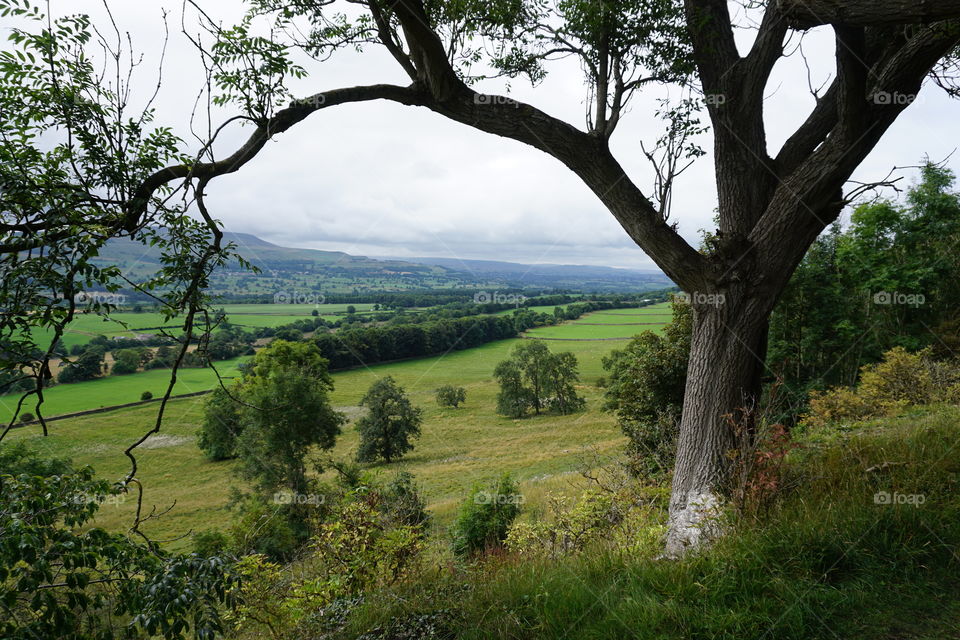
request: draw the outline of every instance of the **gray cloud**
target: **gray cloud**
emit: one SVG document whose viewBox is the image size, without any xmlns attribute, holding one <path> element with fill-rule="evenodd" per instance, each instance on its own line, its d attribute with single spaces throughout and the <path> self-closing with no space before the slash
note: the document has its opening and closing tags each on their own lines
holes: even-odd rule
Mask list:
<svg viewBox="0 0 960 640">
<path fill-rule="evenodd" d="M 337 250 L 368 255 L 461 257 L 549 263 L 576 263 L 645 268 L 654 266 L 586 187 L 554 159 L 521 144 L 481 133 L 421 109 L 372 102 L 324 110 L 277 139 L 239 173 L 217 179 L 208 189 L 210 207 L 231 231 L 252 233 L 279 245 Z M 884 177 L 893 166 L 916 164 L 925 153 L 938 160 L 950 155 L 956 143 L 956 106 L 935 86 L 928 87 L 854 176 L 861 181 Z M 772 153 L 814 106 L 801 57 L 795 56 L 778 64 L 765 108 Z M 362 54 L 346 52 L 321 65 L 310 66 L 311 76 L 293 87 L 298 95 L 369 82 L 405 82 L 395 63 L 384 53 L 373 48 Z M 204 80 L 195 63 L 196 54 L 181 35 L 171 35 L 165 84 L 158 107 L 158 121 L 187 136 L 190 107 Z M 585 92 L 578 65 L 561 61 L 542 86 L 532 89 L 516 81 L 511 94 L 581 127 Z M 678 184 L 673 215 L 688 242 L 697 243 L 698 229 L 711 227 L 716 204 L 711 161 L 709 154 Z M 110 2 L 119 24 L 133 34 L 135 44 L 145 55 L 143 90 L 151 86 L 150 63 L 156 61 L 162 36 L 161 6 L 171 10 L 171 31 L 179 28 L 180 1 L 166 0 L 156 3 Z M 637 100 L 612 145 L 629 175 L 644 187 L 650 178 L 639 151 L 640 141 L 653 142 L 659 135 L 660 123 L 650 116 L 658 93 Z M 804 46 L 816 85 L 827 79 L 833 68 L 833 42 L 825 30 L 808 36 Z M 104 13 L 97 0 L 53 0 L 54 12 L 88 12 L 101 21 Z M 241 14 L 241 3 L 218 0 L 202 3 L 206 11 L 230 24 Z M 225 133 L 217 147 L 219 154 L 230 153 L 250 132 L 237 126 Z M 504 93 L 504 86 L 492 83 L 481 90 Z M 709 152 L 711 143 L 708 135 L 701 143 Z"/>
</svg>

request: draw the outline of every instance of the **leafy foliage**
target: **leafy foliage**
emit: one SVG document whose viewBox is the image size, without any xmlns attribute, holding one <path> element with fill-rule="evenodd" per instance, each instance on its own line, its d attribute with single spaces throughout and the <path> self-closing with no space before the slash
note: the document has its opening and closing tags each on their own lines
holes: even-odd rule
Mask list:
<svg viewBox="0 0 960 640">
<path fill-rule="evenodd" d="M 551 353 L 545 342 L 538 340 L 529 340 L 520 343 L 513 350 L 509 359 L 498 363 L 494 371 L 494 377 L 500 385 L 500 391 L 497 397 L 497 411 L 502 415 L 515 418 L 523 417 L 531 407 L 537 415 L 546 410 L 551 410 L 564 415 L 582 410 L 587 402 L 576 393 L 575 385 L 579 380 L 577 358 L 571 352 Z"/>
<path fill-rule="evenodd" d="M 509 528 L 520 512 L 523 497 L 518 486 L 508 473 L 504 473 L 499 480 L 488 487 L 476 484 L 471 493 L 461 505 L 456 522 L 453 527 L 453 551 L 457 556 L 466 557 L 498 547 L 506 540 Z"/>
<path fill-rule="evenodd" d="M 678 429 L 677 425 L 682 408 L 690 348 L 692 321 L 692 308 L 676 297 L 672 303 L 673 318 L 664 328 L 662 336 L 647 331 L 632 339 L 625 349 L 614 351 L 602 360 L 604 368 L 609 371 L 606 388 L 604 409 L 615 414 L 622 429 L 629 439 L 628 452 L 633 470 L 640 475 L 661 475 L 669 471 L 672 466 Z"/>
<path fill-rule="evenodd" d="M 458 408 L 460 404 L 464 403 L 466 399 L 466 389 L 460 386 L 446 384 L 437 389 L 436 394 L 437 404 L 442 407 Z"/>
<path fill-rule="evenodd" d="M 227 592 L 234 580 L 228 564 L 218 557 L 177 556 L 165 554 L 153 546 L 139 544 L 126 537 L 89 526 L 102 501 L 123 499 L 119 489 L 95 478 L 91 468 L 65 472 L 62 461 L 41 462 L 23 456 L 13 469 L 38 473 L 57 471 L 57 475 L 0 474 L 0 599 L 6 612 L 0 624 L 0 635 L 11 640 L 42 638 L 105 638 L 155 636 L 171 639 L 184 638 L 189 630 L 197 638 L 210 638 L 222 631 L 221 606 L 230 602 Z"/>
<path fill-rule="evenodd" d="M 361 438 L 357 454 L 357 462 L 370 462 L 382 459 L 387 463 L 400 458 L 414 446 L 411 440 L 419 436 L 422 422 L 422 409 L 413 406 L 403 390 L 390 375 L 379 380 L 372 385 L 359 404 L 368 408 L 368 414 L 359 419 L 356 425 Z"/>
<path fill-rule="evenodd" d="M 919 182 L 909 189 L 903 202 L 883 200 L 858 207 L 852 215 L 849 228 L 834 227 L 810 248 L 771 318 L 768 362 L 797 397 L 797 410 L 802 410 L 809 391 L 830 386 L 854 384 L 861 366 L 880 361 L 883 353 L 898 346 L 915 351 L 931 345 L 940 357 L 950 356 L 950 346 L 960 339 L 957 310 L 960 306 L 960 291 L 952 284 L 960 280 L 960 196 L 953 189 L 955 178 L 950 171 L 927 162 L 921 169 Z"/>
</svg>

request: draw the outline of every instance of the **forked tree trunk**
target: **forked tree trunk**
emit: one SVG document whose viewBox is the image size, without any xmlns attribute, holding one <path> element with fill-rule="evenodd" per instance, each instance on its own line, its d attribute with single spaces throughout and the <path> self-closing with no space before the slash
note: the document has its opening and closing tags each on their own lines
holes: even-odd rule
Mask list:
<svg viewBox="0 0 960 640">
<path fill-rule="evenodd" d="M 761 387 L 769 313 L 768 305 L 750 297 L 741 285 L 738 292 L 727 291 L 719 303 L 715 297 L 710 305 L 697 300 L 699 294 L 693 294 L 694 313 L 692 342 L 676 458 L 665 552 L 667 556 L 676 557 L 719 534 L 721 526 L 718 516 L 721 503 L 721 490 L 730 469 L 729 451 L 735 447 L 735 433 L 730 421 L 743 425 L 750 434 Z"/>
</svg>

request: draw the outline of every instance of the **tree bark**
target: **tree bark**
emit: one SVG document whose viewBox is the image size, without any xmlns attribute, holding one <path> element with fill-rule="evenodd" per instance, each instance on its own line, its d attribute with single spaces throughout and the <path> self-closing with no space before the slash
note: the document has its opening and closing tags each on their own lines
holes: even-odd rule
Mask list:
<svg viewBox="0 0 960 640">
<path fill-rule="evenodd" d="M 916 24 L 927 24 L 960 16 L 960 0 L 781 0 L 779 8 L 787 18 L 792 27 L 803 29 L 826 24 L 841 24 L 861 26 Z"/>
<path fill-rule="evenodd" d="M 719 535 L 723 526 L 720 520 L 721 492 L 730 467 L 728 453 L 737 445 L 734 424 L 741 426 L 748 437 L 753 433 L 756 408 L 759 402 L 770 305 L 759 297 L 752 297 L 749 286 L 743 283 L 716 294 L 690 293 L 694 307 L 693 333 L 670 505 L 669 522 L 665 550 L 666 556 L 675 557 Z"/>
</svg>

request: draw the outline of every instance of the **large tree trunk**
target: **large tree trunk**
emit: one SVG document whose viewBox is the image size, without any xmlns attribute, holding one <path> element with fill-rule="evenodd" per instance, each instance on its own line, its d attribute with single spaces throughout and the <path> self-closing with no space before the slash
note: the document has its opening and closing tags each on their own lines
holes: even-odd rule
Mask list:
<svg viewBox="0 0 960 640">
<path fill-rule="evenodd" d="M 701 294 L 691 294 L 694 307 L 693 334 L 670 505 L 669 521 L 665 553 L 669 556 L 677 556 L 720 534 L 719 514 L 722 487 L 728 476 L 730 461 L 728 454 L 736 445 L 734 424 L 742 425 L 745 434 L 752 434 L 755 411 L 759 399 L 766 347 L 766 335 L 770 310 L 767 304 L 750 297 L 746 286 L 740 285 L 724 293 L 722 299 L 706 298 Z"/>
</svg>

